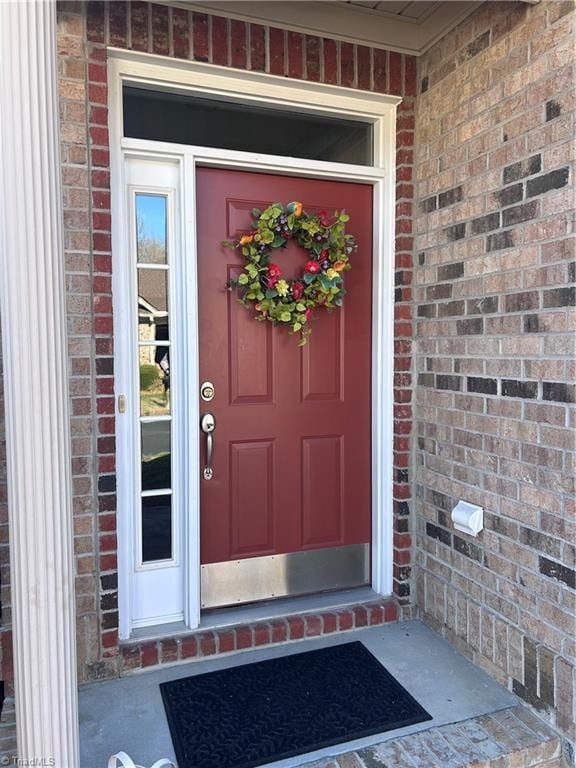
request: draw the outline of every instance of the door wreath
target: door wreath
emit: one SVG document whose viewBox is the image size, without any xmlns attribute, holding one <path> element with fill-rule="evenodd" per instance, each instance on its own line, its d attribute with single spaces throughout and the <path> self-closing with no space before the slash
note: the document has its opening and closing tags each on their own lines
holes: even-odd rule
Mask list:
<svg viewBox="0 0 576 768">
<path fill-rule="evenodd" d="M 350 256 L 357 246 L 355 236 L 345 231 L 349 216 L 343 211 L 336 211 L 332 217 L 324 210 L 315 215 L 306 213 L 301 202 L 295 201 L 285 205 L 276 202 L 263 210 L 253 209 L 253 230 L 236 240 L 224 240 L 223 245 L 241 252 L 246 263 L 239 275 L 226 285 L 229 290 L 240 289 L 239 302 L 256 313 L 255 319 L 285 325 L 293 332 L 301 335 L 300 346 L 304 345 L 311 332 L 310 324 L 314 310 L 319 308 L 331 310 L 342 306 L 345 293 L 343 273 L 351 268 Z M 292 280 L 283 279 L 281 267 L 270 260 L 274 251 L 285 246 L 293 238 L 309 255 L 300 276 Z"/>
</svg>

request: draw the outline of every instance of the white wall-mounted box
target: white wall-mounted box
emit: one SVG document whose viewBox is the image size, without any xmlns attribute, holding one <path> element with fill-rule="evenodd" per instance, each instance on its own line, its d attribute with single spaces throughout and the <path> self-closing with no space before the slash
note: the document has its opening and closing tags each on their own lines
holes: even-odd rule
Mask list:
<svg viewBox="0 0 576 768">
<path fill-rule="evenodd" d="M 455 529 L 472 536 L 477 536 L 479 532 L 483 529 L 483 508 L 461 500 L 457 504 L 452 511 L 451 516 Z"/>
</svg>

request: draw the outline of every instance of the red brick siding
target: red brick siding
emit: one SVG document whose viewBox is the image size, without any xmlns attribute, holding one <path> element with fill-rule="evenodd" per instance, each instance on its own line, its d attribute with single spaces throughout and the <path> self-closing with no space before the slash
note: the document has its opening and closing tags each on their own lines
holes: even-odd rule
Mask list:
<svg viewBox="0 0 576 768">
<path fill-rule="evenodd" d="M 380 625 L 398 621 L 399 609 L 396 599 L 384 601 L 353 606 L 339 611 L 324 611 L 312 614 L 294 615 L 268 622 L 230 626 L 220 629 L 190 633 L 179 637 L 160 640 L 125 643 L 121 645 L 121 671 L 125 672 L 159 664 L 170 663 L 228 653 L 239 650 L 282 642 L 288 642 L 326 635 L 338 631 L 350 631 L 357 628 Z"/>
</svg>

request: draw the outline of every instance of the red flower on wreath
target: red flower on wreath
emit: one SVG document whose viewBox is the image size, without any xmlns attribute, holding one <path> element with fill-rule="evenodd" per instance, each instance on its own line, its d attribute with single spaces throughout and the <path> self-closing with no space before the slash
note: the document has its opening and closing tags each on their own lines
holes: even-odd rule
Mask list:
<svg viewBox="0 0 576 768">
<path fill-rule="evenodd" d="M 318 217 L 322 226 L 326 227 L 330 226 L 330 218 L 328 213 L 326 210 L 322 210 L 318 213 Z"/>
<path fill-rule="evenodd" d="M 306 320 L 309 322 L 312 316 L 312 310 L 311 308 L 307 308 L 305 312 Z"/>
<path fill-rule="evenodd" d="M 316 274 L 320 272 L 320 266 L 317 261 L 310 260 L 306 263 L 305 267 L 305 271 L 311 274 Z"/>
<path fill-rule="evenodd" d="M 268 268 L 268 272 L 270 277 L 278 279 L 281 276 L 282 272 L 281 268 L 278 265 L 271 263 Z"/>
<path fill-rule="evenodd" d="M 304 287 L 302 283 L 300 282 L 295 282 L 292 286 L 292 290 L 293 296 L 296 301 L 300 299 L 302 296 L 304 291 Z"/>
<path fill-rule="evenodd" d="M 268 273 L 267 284 L 270 289 L 274 288 L 279 280 L 282 273 L 281 269 L 278 265 L 274 264 L 270 264 L 268 268 Z"/>
</svg>

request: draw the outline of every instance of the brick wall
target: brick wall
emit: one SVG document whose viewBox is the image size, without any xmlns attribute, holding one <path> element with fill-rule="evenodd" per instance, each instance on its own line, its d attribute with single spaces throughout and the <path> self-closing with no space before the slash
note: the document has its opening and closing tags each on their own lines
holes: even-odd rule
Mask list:
<svg viewBox="0 0 576 768">
<path fill-rule="evenodd" d="M 574 4 L 548 1 L 537 5 L 488 2 L 419 60 L 416 136 L 416 182 L 414 299 L 417 318 L 416 362 L 418 381 L 416 393 L 417 601 L 425 619 L 486 670 L 547 716 L 566 734 L 574 739 L 575 585 L 575 547 L 573 449 L 574 355 L 574 144 Z M 451 508 L 462 498 L 485 508 L 485 530 L 476 538 L 455 533 L 450 521 Z"/>
<path fill-rule="evenodd" d="M 79 674 L 82 680 L 117 674 L 119 656 L 117 586 L 111 258 L 107 84 L 107 45 L 193 60 L 405 96 L 398 115 L 397 258 L 397 323 L 395 397 L 395 591 L 407 614 L 410 610 L 411 543 L 408 520 L 410 495 L 409 470 L 411 445 L 411 377 L 412 175 L 416 65 L 413 57 L 291 32 L 140 2 L 87 3 L 59 2 L 58 24 L 65 232 L 72 409 L 74 503 Z"/>
</svg>

